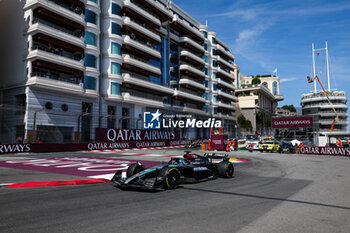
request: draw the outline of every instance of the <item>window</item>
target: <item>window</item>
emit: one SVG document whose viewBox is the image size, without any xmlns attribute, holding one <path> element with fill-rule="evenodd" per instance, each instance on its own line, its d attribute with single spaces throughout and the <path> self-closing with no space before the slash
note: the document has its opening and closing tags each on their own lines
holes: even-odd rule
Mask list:
<svg viewBox="0 0 350 233">
<path fill-rule="evenodd" d="M 208 75 L 208 69 L 206 68 L 202 69 L 204 70 L 205 75 Z"/>
<path fill-rule="evenodd" d="M 91 67 L 96 68 L 96 57 L 90 54 L 85 54 L 84 61 L 84 65 L 88 67 Z"/>
<path fill-rule="evenodd" d="M 212 44 L 216 44 L 216 38 L 214 36 L 212 39 Z"/>
<path fill-rule="evenodd" d="M 97 36 L 94 34 L 89 32 L 85 32 L 85 44 L 87 44 L 95 46 L 97 45 Z"/>
<path fill-rule="evenodd" d="M 203 33 L 204 38 L 207 38 L 207 32 L 205 31 L 201 31 L 202 35 Z"/>
<path fill-rule="evenodd" d="M 214 107 L 213 110 L 214 114 L 217 114 L 217 108 Z"/>
<path fill-rule="evenodd" d="M 213 103 L 217 103 L 217 96 L 215 95 L 213 95 Z"/>
<path fill-rule="evenodd" d="M 97 22 L 97 17 L 95 13 L 91 11 L 87 10 L 85 12 L 85 21 L 91 23 L 95 24 L 96 26 Z"/>
<path fill-rule="evenodd" d="M 26 101 L 26 95 L 24 94 L 20 94 L 22 95 L 16 95 L 15 98 L 16 103 L 17 107 L 20 111 L 16 111 L 15 113 L 16 115 L 20 115 L 25 113 Z"/>
<path fill-rule="evenodd" d="M 216 50 L 214 49 L 212 49 L 212 55 L 216 56 L 214 55 L 216 55 Z"/>
<path fill-rule="evenodd" d="M 204 80 L 204 84 L 207 89 L 208 87 L 208 80 Z"/>
<path fill-rule="evenodd" d="M 121 72 L 120 68 L 120 64 L 112 62 L 111 65 L 111 74 L 115 74 L 119 75 L 121 74 L 120 70 Z"/>
<path fill-rule="evenodd" d="M 118 95 L 122 94 L 120 92 L 120 84 L 112 82 L 111 83 L 111 94 L 114 95 Z"/>
<path fill-rule="evenodd" d="M 89 0 L 87 1 L 93 2 L 97 4 L 98 4 L 98 0 Z"/>
<path fill-rule="evenodd" d="M 205 112 L 209 112 L 209 106 L 208 105 L 204 105 L 203 108 L 203 109 Z"/>
<path fill-rule="evenodd" d="M 215 79 L 216 79 L 216 72 L 213 72 L 212 74 L 212 78 Z"/>
<path fill-rule="evenodd" d="M 217 84 L 214 83 L 213 86 L 213 90 L 216 91 L 217 89 Z"/>
<path fill-rule="evenodd" d="M 112 14 L 121 16 L 121 7 L 119 5 L 112 3 Z"/>
<path fill-rule="evenodd" d="M 96 90 L 96 78 L 88 76 L 85 76 L 84 79 L 84 89 L 95 90 Z"/>
<path fill-rule="evenodd" d="M 115 115 L 116 113 L 116 108 L 117 107 L 113 106 L 108 105 L 108 110 L 107 110 L 108 112 L 107 113 L 108 115 L 107 128 L 113 128 L 115 127 L 116 119 Z"/>
<path fill-rule="evenodd" d="M 155 83 L 161 85 L 161 79 L 157 77 L 153 76 L 150 76 L 150 82 Z"/>
<path fill-rule="evenodd" d="M 119 44 L 112 42 L 111 45 L 111 52 L 112 54 L 116 54 L 121 55 L 121 46 Z"/>
<path fill-rule="evenodd" d="M 208 62 L 208 57 L 204 55 L 203 58 L 206 63 Z"/>
<path fill-rule="evenodd" d="M 116 23 L 112 23 L 112 34 L 121 35 L 121 27 L 117 24 Z"/>
<path fill-rule="evenodd" d="M 122 108 L 122 128 L 124 129 L 128 129 L 129 127 L 129 108 Z"/>
<path fill-rule="evenodd" d="M 205 50 L 207 51 L 208 48 L 206 47 L 208 47 L 206 43 L 203 44 Z"/>
<path fill-rule="evenodd" d="M 273 88 L 273 95 L 277 95 L 277 83 L 278 82 L 274 81 L 272 86 Z"/>
<path fill-rule="evenodd" d="M 208 99 L 208 93 L 204 93 L 203 96 L 207 101 Z"/>
<path fill-rule="evenodd" d="M 217 63 L 216 60 L 213 60 L 213 67 L 217 67 Z"/>
</svg>

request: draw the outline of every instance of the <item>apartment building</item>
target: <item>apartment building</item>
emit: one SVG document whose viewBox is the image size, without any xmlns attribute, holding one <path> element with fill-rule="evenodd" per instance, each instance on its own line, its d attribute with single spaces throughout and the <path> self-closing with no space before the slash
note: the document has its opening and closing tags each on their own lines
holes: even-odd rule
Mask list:
<svg viewBox="0 0 350 233">
<path fill-rule="evenodd" d="M 216 33 L 209 31 L 208 26 L 201 24 L 173 3 L 162 0 L 158 1 L 150 0 L 28 0 L 24 1 L 4 0 L 0 2 L 0 19 L 5 23 L 1 25 L 1 30 L 9 32 L 1 37 L 1 50 L 5 52 L 7 59 L 0 67 L 0 72 L 5 75 L 0 77 L 1 99 L 1 142 L 15 142 L 19 137 L 26 141 L 40 140 L 46 142 L 94 141 L 95 128 L 142 128 L 142 112 L 159 110 L 167 114 L 189 114 L 198 119 L 206 119 L 210 117 L 222 120 L 226 131 L 232 135 L 236 123 L 235 90 L 234 82 L 239 72 L 239 68 L 234 62 L 234 56 L 223 42 L 219 40 Z M 192 139 L 209 137 L 209 129 L 181 129 L 182 138 Z"/>
<path fill-rule="evenodd" d="M 245 118 L 251 121 L 253 129 L 253 131 L 260 130 L 271 127 L 271 117 L 275 115 L 278 102 L 283 100 L 284 96 L 280 94 L 279 87 L 279 78 L 274 76 L 259 76 L 260 84 L 252 84 L 252 80 L 256 77 L 250 76 L 244 76 L 240 74 L 239 78 L 236 79 L 235 83 L 238 87 L 235 92 L 238 99 L 238 103 L 239 113 L 236 115 L 244 115 Z"/>
</svg>

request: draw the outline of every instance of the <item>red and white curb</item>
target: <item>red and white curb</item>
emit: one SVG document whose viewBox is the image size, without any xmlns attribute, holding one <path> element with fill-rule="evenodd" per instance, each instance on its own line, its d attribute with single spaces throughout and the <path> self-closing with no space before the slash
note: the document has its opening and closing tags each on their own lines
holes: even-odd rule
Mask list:
<svg viewBox="0 0 350 233">
<path fill-rule="evenodd" d="M 108 149 L 104 150 L 95 150 L 87 151 L 91 153 L 102 152 L 109 152 L 126 151 L 131 151 L 148 150 L 164 149 L 168 149 L 181 148 L 186 147 L 185 145 L 181 145 L 179 146 L 174 146 L 158 147 L 154 147 L 142 148 L 138 148 L 122 149 L 114 149 L 106 150 Z"/>
</svg>

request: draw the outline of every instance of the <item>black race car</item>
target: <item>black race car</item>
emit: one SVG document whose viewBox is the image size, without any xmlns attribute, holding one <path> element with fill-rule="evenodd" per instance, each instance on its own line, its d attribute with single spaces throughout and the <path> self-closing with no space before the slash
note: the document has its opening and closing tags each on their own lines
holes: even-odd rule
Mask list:
<svg viewBox="0 0 350 233">
<path fill-rule="evenodd" d="M 286 141 L 282 141 L 280 144 L 279 151 L 279 153 L 294 153 L 292 154 L 296 153 L 297 149 L 296 146 L 292 146 L 294 145 L 290 142 Z"/>
<path fill-rule="evenodd" d="M 190 183 L 204 181 L 219 178 L 217 177 L 226 178 L 232 178 L 234 174 L 234 166 L 229 160 L 228 156 L 220 156 L 205 154 L 204 155 L 192 154 L 187 150 L 182 158 L 173 158 L 167 163 L 149 168 L 145 168 L 141 162 L 134 163 L 129 166 L 126 173 L 126 178 L 122 178 L 122 171 L 117 171 L 111 181 L 116 187 L 123 188 L 136 188 L 149 190 L 162 189 L 174 189 L 178 187 L 180 183 Z M 218 163 L 213 163 L 212 159 L 222 159 L 222 161 Z"/>
</svg>

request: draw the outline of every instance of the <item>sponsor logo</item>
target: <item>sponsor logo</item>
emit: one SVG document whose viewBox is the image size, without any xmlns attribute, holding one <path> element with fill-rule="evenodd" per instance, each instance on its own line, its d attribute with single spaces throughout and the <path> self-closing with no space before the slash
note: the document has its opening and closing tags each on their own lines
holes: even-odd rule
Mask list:
<svg viewBox="0 0 350 233">
<path fill-rule="evenodd" d="M 0 145 L 0 153 L 13 153 L 26 152 L 30 152 L 31 148 L 30 149 L 30 144 L 8 144 L 10 145 L 3 144 L 5 145 Z"/>
<path fill-rule="evenodd" d="M 161 112 L 160 114 L 158 109 L 156 112 L 144 112 L 144 114 L 143 125 L 145 129 L 160 129 L 161 127 Z"/>
<path fill-rule="evenodd" d="M 145 129 L 159 129 L 162 127 L 163 129 L 176 128 L 218 128 L 222 126 L 222 121 L 214 118 L 204 119 L 206 120 L 193 118 L 192 115 L 183 115 L 179 114 L 173 115 L 168 115 L 160 113 L 159 109 L 155 112 L 144 112 L 143 125 Z"/>
</svg>

